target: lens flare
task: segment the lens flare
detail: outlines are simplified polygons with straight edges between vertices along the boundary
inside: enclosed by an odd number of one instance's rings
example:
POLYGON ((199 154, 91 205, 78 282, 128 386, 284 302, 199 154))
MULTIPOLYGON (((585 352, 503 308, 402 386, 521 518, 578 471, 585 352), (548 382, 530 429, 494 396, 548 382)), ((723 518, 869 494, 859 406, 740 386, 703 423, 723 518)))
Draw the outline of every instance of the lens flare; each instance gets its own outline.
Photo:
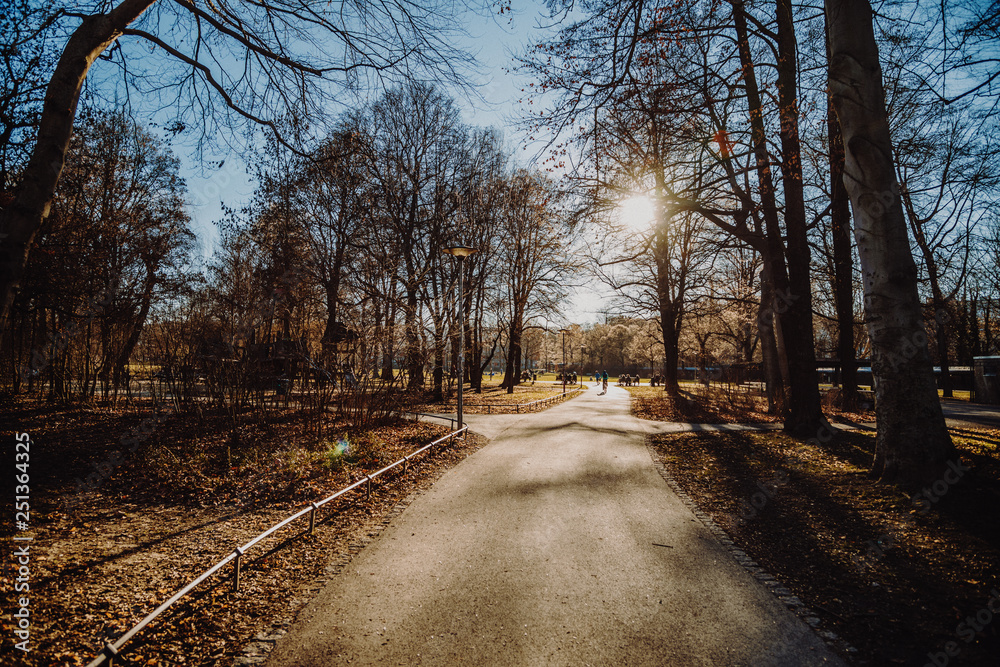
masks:
POLYGON ((330 447, 330 455, 334 457, 340 457, 350 453, 350 445, 349 440, 345 437, 343 437, 330 447))
POLYGON ((618 214, 620 222, 625 226, 636 231, 644 231, 652 227, 656 214, 655 207, 652 200, 646 195, 637 194, 625 199, 620 205, 618 214))

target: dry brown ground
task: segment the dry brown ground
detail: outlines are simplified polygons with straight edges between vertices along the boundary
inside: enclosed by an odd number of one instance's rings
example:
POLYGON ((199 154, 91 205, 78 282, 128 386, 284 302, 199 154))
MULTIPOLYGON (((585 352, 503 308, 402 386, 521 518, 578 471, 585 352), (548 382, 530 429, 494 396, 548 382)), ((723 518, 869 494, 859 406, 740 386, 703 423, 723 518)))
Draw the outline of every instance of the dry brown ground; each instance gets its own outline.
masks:
MULTIPOLYGON (((402 423, 365 432, 330 422, 327 437, 317 442, 300 413, 279 413, 241 429, 240 446, 233 446, 221 418, 173 416, 158 424, 133 454, 126 454, 92 492, 75 494, 76 478, 84 479, 109 462, 122 437, 141 423, 141 416, 107 409, 54 408, 34 403, 3 406, 13 426, 2 431, 4 460, 13 461, 14 430, 32 434, 31 461, 31 653, 12 650, 13 572, 7 567, 3 573, 3 664, 80 665, 94 657, 105 639, 115 639, 168 597, 242 543, 315 500, 442 435, 448 429, 425 423, 402 423), (349 442, 346 455, 330 454, 337 441, 349 442)), ((326 506, 314 537, 302 534, 309 524, 304 520, 248 553, 241 590, 232 593, 229 568, 176 606, 128 645, 127 665, 230 665, 251 638, 276 623, 287 623, 321 583, 331 566, 348 559, 386 521, 391 510, 484 443, 472 437, 424 457, 407 475, 393 475, 377 485, 370 501, 359 491, 326 506)), ((14 543, 5 538, 9 554, 14 543)))
MULTIPOLYGON (((1000 665, 1000 613, 990 612, 987 605, 1000 588, 1000 430, 953 431, 964 464, 971 469, 953 484, 937 487, 945 492, 936 503, 918 501, 894 488, 875 483, 867 474, 874 447, 873 433, 843 433, 824 445, 809 444, 778 433, 687 433, 656 436, 652 443, 674 479, 741 548, 821 615, 825 625, 859 649, 855 663, 878 665, 1000 665)), ((1000 598, 992 606, 1000 612, 1000 598)))
MULTIPOLYGON (((632 396, 632 412, 638 417, 651 420, 709 424, 734 423, 774 423, 780 421, 777 415, 768 413, 767 399, 761 394, 737 385, 713 384, 709 388, 693 384, 683 384, 679 395, 675 400, 666 394, 661 387, 644 386, 627 388, 632 396)), ((824 411, 830 419, 842 422, 859 423, 874 421, 874 412, 861 410, 842 410, 833 406, 833 401, 824 399, 824 411)), ((827 399, 833 399, 828 393, 827 399)))
POLYGON ((726 385, 714 385, 707 391, 702 385, 682 385, 680 396, 676 399, 670 398, 661 387, 650 387, 644 386, 628 388, 633 397, 632 406, 633 413, 644 419, 693 423, 764 423, 777 421, 777 416, 767 414, 767 403, 765 397, 726 385))
MULTIPOLYGON (((547 398, 563 397, 562 383, 539 382, 515 387, 515 392, 508 394, 506 390, 496 387, 484 387, 482 394, 467 392, 463 394, 463 409, 470 414, 511 414, 528 409, 543 409, 551 406, 555 401, 539 406, 528 406, 528 404, 547 398)), ((444 403, 425 403, 415 409, 422 412, 454 412, 457 408, 457 400, 453 393, 444 403)), ((565 398, 569 399, 579 394, 578 385, 567 385, 565 398)))

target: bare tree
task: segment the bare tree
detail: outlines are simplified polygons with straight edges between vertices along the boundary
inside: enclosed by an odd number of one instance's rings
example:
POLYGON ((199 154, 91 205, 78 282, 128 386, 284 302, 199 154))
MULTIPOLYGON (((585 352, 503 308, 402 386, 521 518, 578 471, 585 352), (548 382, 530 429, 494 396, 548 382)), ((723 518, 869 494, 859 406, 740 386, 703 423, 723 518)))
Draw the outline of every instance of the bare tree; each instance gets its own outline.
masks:
POLYGON ((560 91, 560 105, 550 110, 549 125, 559 130, 589 122, 589 116, 630 101, 638 89, 658 90, 654 113, 672 116, 676 135, 688 140, 682 179, 663 185, 663 202, 674 212, 685 211, 698 215, 762 253, 769 297, 761 306, 770 321, 760 332, 775 342, 765 346, 780 363, 768 363, 770 389, 779 385, 778 367, 786 370, 787 398, 780 402, 787 431, 812 436, 823 424, 815 368, 807 230, 812 222, 806 217, 798 128, 797 52, 791 4, 779 2, 777 26, 750 14, 742 2, 733 0, 730 14, 717 4, 683 3, 654 10, 640 2, 592 4, 588 15, 564 28, 559 38, 536 48, 537 56, 526 64, 541 77, 541 89, 560 91), (777 73, 764 83, 778 87, 777 104, 764 94, 757 74, 760 52, 765 57, 763 71, 777 73), (780 185, 772 172, 776 163, 782 167, 780 185), (773 150, 771 137, 780 138, 778 151, 773 150))
POLYGON ((504 276, 497 268, 500 249, 502 201, 507 189, 507 180, 509 169, 509 156, 502 146, 502 136, 494 130, 474 131, 470 139, 469 160, 469 177, 461 195, 461 204, 458 211, 460 228, 455 230, 456 240, 466 243, 475 248, 476 252, 465 260, 467 275, 465 281, 467 298, 462 311, 467 314, 467 321, 461 325, 466 337, 467 370, 472 388, 478 392, 482 392, 482 375, 496 354, 500 340, 500 328, 496 326, 496 313, 502 302, 501 292, 504 276))
POLYGON ((87 124, 78 127, 71 143, 66 174, 55 197, 52 216, 42 230, 39 243, 44 250, 27 268, 29 291, 15 302, 16 320, 30 331, 31 312, 41 310, 41 321, 65 331, 84 327, 78 369, 68 360, 74 349, 68 336, 62 346, 52 346, 44 357, 24 360, 34 375, 44 369, 50 370, 50 388, 58 395, 68 390, 71 379, 79 382, 81 395, 92 395, 100 379, 106 388, 123 386, 127 365, 153 305, 175 293, 183 279, 180 274, 193 240, 183 208, 184 185, 178 174, 178 162, 156 138, 122 114, 94 114, 87 124), (61 366, 64 372, 57 377, 56 368, 61 366), (95 296, 98 290, 106 295, 100 299, 95 296), (92 360, 91 351, 100 351, 92 360))
POLYGON ((295 171, 297 175, 295 188, 298 216, 297 222, 302 225, 308 248, 307 263, 324 292, 326 309, 326 323, 321 343, 328 361, 334 358, 334 351, 350 334, 348 326, 341 320, 341 306, 349 276, 357 267, 359 254, 368 250, 372 239, 366 230, 373 223, 366 206, 371 200, 367 178, 365 136, 348 121, 323 142, 313 156, 299 161, 295 171))
POLYGON ((421 317, 425 308, 432 308, 437 365, 436 389, 440 391, 445 338, 443 302, 441 292, 442 249, 446 228, 459 205, 453 194, 461 185, 457 172, 465 141, 465 127, 460 123, 454 102, 438 89, 428 84, 413 83, 389 92, 373 105, 364 131, 370 136, 369 178, 386 222, 384 248, 398 259, 391 263, 399 269, 397 279, 401 286, 409 388, 416 390, 423 387, 424 348, 421 317))
POLYGON ((527 324, 534 315, 540 315, 553 309, 553 304, 566 288, 562 283, 571 270, 571 262, 566 253, 568 233, 559 208, 560 195, 552 183, 540 175, 519 171, 511 177, 508 191, 503 203, 502 232, 498 261, 506 280, 504 288, 509 310, 507 314, 507 359, 503 385, 510 394, 519 382, 522 340, 527 324))
POLYGON ((826 0, 826 11, 829 23, 830 61, 829 66, 830 86, 846 150, 844 181, 850 195, 855 217, 855 234, 860 256, 869 334, 872 345, 872 368, 876 386, 877 438, 874 472, 885 482, 914 485, 937 479, 954 452, 939 403, 917 291, 916 267, 911 254, 899 187, 896 178, 878 54, 872 23, 872 10, 867 0, 826 0))
POLYGON ((80 93, 93 64, 104 55, 120 66, 128 89, 146 93, 154 105, 175 108, 178 116, 173 128, 179 130, 189 123, 201 124, 207 138, 218 134, 213 128, 235 120, 248 121, 281 136, 277 122, 281 117, 301 120, 321 118, 325 106, 336 106, 337 94, 357 87, 368 76, 391 79, 395 75, 417 73, 455 78, 461 58, 441 31, 447 27, 447 15, 437 3, 421 5, 410 3, 373 4, 357 0, 318 4, 279 0, 248 3, 223 1, 203 5, 196 0, 123 0, 108 9, 106 3, 52 9, 52 14, 69 36, 49 78, 31 157, 22 171, 13 197, 0 214, 0 233, 5 234, 0 250, 0 334, 6 332, 9 309, 21 279, 35 236, 48 213, 65 160, 80 93), (136 52, 150 59, 146 68, 135 62, 136 52))
POLYGON ((4 4, 4 10, 0 17, 0 69, 4 73, 0 78, 0 190, 3 194, 0 207, 6 205, 20 174, 30 155, 33 129, 38 122, 45 90, 46 75, 55 57, 50 33, 57 16, 45 7, 27 0, 12 0, 4 4))

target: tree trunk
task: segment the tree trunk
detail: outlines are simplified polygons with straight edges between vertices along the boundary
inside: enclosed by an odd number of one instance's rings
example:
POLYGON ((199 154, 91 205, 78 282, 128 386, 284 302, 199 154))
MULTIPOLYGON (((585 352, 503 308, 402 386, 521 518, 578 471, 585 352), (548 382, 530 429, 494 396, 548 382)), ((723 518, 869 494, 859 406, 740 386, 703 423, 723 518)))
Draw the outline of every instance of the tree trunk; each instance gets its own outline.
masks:
POLYGON ((829 83, 845 146, 845 181, 855 216, 855 233, 861 264, 876 397, 877 435, 873 471, 882 481, 912 487, 939 479, 955 454, 938 399, 917 290, 917 270, 912 256, 892 158, 892 149, 871 10, 868 0, 826 0, 826 12, 829 25, 829 83))
POLYGON ((0 232, 7 234, 0 244, 0 340, 7 330, 10 309, 23 275, 35 236, 49 212, 57 183, 64 165, 76 114, 80 91, 92 64, 120 35, 122 30, 139 17, 156 0, 125 0, 107 14, 85 17, 69 38, 47 87, 34 148, 16 189, 13 201, 0 212, 0 232))
POLYGON ((522 350, 521 342, 523 326, 521 322, 522 317, 519 308, 515 307, 515 311, 510 324, 508 342, 508 351, 504 379, 501 386, 506 389, 508 394, 512 394, 515 386, 520 382, 520 358, 522 350))
POLYGON ((947 300, 942 290, 938 266, 933 250, 925 234, 923 225, 918 217, 908 190, 904 185, 900 192, 904 213, 909 219, 910 227, 925 264, 931 289, 934 312, 936 345, 941 373, 941 387, 943 396, 949 398, 953 397, 950 375, 950 356, 948 341, 948 325, 947 300))
POLYGON ((671 248, 673 241, 667 233, 670 217, 668 210, 661 204, 666 182, 658 147, 654 146, 658 167, 656 174, 656 195, 658 203, 656 207, 657 226, 653 249, 656 272, 655 277, 662 335, 664 348, 664 367, 663 389, 671 398, 679 397, 678 366, 680 329, 683 322, 685 289, 684 278, 679 276, 672 281, 674 269, 671 254, 672 250, 684 251, 671 248))
POLYGON ((772 306, 773 302, 773 287, 767 277, 767 270, 760 273, 760 286, 761 300, 757 319, 759 336, 761 341, 763 374, 765 381, 765 390, 768 403, 768 413, 773 414, 782 414, 785 406, 785 384, 780 364, 775 332, 776 328, 772 306))
POLYGON ((146 265, 147 275, 144 285, 141 306, 128 338, 121 349, 113 370, 113 382, 116 392, 123 382, 125 369, 128 364, 146 322, 151 306, 153 294, 156 282, 155 267, 146 265))
MULTIPOLYGON (((816 375, 815 353, 812 347, 812 311, 804 305, 811 301, 808 274, 808 244, 806 244, 804 265, 801 256, 787 266, 785 260, 785 237, 781 229, 764 124, 762 103, 749 42, 746 17, 742 0, 734 0, 732 4, 736 28, 737 42, 746 89, 754 156, 760 188, 761 212, 764 219, 765 242, 761 250, 767 276, 774 297, 761 315, 772 321, 778 360, 787 389, 785 398, 778 407, 786 430, 797 435, 814 435, 825 422, 819 403, 819 390, 816 375)), ((786 99, 789 83, 785 81, 782 88, 782 144, 786 152, 793 153, 798 134, 797 118, 790 128, 789 105, 794 109, 794 99, 790 102, 786 99), (792 144, 790 135, 793 128, 796 139, 792 144)), ((789 258, 795 252, 802 253, 801 234, 792 221, 789 230, 789 258)), ((786 215, 786 223, 794 217, 795 187, 801 188, 801 174, 797 185, 786 182, 795 179, 794 172, 785 177, 786 187, 792 188, 792 216, 786 215)), ((790 45, 784 43, 790 38, 785 34, 782 48, 794 50, 794 36, 790 45)), ((787 78, 788 72, 779 68, 779 78, 787 78)), ((795 66, 793 58, 791 66, 793 75, 795 66)))
POLYGON ((396 309, 394 305, 395 299, 387 299, 385 316, 385 323, 382 333, 382 364, 381 379, 385 382, 392 383, 395 379, 394 363, 395 351, 396 309))
POLYGON ((408 378, 407 388, 411 391, 423 390, 424 385, 423 366, 423 357, 417 319, 418 302, 416 289, 408 286, 405 316, 406 359, 408 378))
POLYGON ((492 350, 484 362, 484 352, 485 344, 483 339, 484 333, 483 327, 485 294, 485 277, 481 274, 478 279, 474 290, 470 290, 470 294, 474 294, 475 298, 470 301, 474 304, 474 315, 470 318, 472 323, 470 329, 471 345, 470 378, 471 389, 478 393, 482 393, 482 386, 483 374, 492 359, 495 349, 495 344, 492 350))
MULTIPOLYGON (((848 195, 843 178, 845 156, 843 142, 834 107, 832 96, 828 96, 827 114, 830 157, 831 223, 834 269, 834 297, 838 325, 837 354, 841 369, 840 378, 842 406, 855 406, 858 400, 857 367, 853 333, 854 322, 853 297, 853 259, 851 241, 851 218, 848 195)), ((829 44, 827 44, 827 54, 829 58, 829 44)), ((828 20, 825 28, 829 32, 828 20)))
POLYGON ((953 398, 953 388, 950 376, 950 366, 949 333, 946 319, 939 314, 945 311, 942 311, 946 304, 935 299, 935 306, 936 318, 935 316, 936 329, 935 334, 940 372, 942 396, 946 398, 953 398))
POLYGON ((813 437, 827 424, 821 408, 816 362, 812 315, 811 284, 809 272, 810 256, 803 188, 801 151, 798 127, 797 80, 797 52, 791 0, 777 0, 778 47, 778 87, 784 199, 789 299, 781 316, 782 331, 788 357, 790 380, 790 414, 784 425, 786 431, 801 437, 813 437))
MULTIPOLYGON (((840 153, 831 156, 831 186, 833 190, 831 205, 831 225, 834 261, 834 298, 838 324, 837 355, 841 370, 840 374, 842 405, 855 405, 858 399, 857 366, 853 332, 854 323, 853 294, 853 261, 850 234, 850 213, 847 194, 843 179, 843 149, 835 116, 831 116, 831 128, 837 127, 836 138, 840 153)), ((835 145, 831 135, 831 146, 835 145)))
POLYGON ((326 295, 327 315, 327 322, 321 342, 327 363, 335 361, 338 341, 338 327, 337 320, 339 313, 339 297, 345 249, 345 244, 338 244, 334 253, 333 264, 330 271, 323 278, 323 283, 326 295))
POLYGON ((664 350, 664 370, 663 389, 670 396, 675 398, 679 396, 678 366, 679 350, 679 340, 680 332, 676 324, 677 318, 675 318, 671 308, 665 306, 661 303, 660 311, 664 350))
MULTIPOLYGON (((432 374, 432 393, 431 402, 442 402, 444 395, 443 391, 444 371, 445 349, 445 340, 442 330, 443 324, 435 323, 435 327, 433 335, 434 351, 434 366, 432 374)), ((457 350, 457 346, 453 344, 453 350, 457 350)))

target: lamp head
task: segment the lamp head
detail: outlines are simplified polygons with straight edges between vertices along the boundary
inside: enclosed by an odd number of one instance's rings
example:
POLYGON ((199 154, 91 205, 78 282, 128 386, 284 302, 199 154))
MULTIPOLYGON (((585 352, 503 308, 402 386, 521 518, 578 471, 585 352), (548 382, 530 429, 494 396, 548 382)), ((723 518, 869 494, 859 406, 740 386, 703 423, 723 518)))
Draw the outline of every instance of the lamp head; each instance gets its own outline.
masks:
POLYGON ((477 251, 475 248, 470 247, 458 244, 443 248, 443 252, 461 258, 467 257, 477 251))

